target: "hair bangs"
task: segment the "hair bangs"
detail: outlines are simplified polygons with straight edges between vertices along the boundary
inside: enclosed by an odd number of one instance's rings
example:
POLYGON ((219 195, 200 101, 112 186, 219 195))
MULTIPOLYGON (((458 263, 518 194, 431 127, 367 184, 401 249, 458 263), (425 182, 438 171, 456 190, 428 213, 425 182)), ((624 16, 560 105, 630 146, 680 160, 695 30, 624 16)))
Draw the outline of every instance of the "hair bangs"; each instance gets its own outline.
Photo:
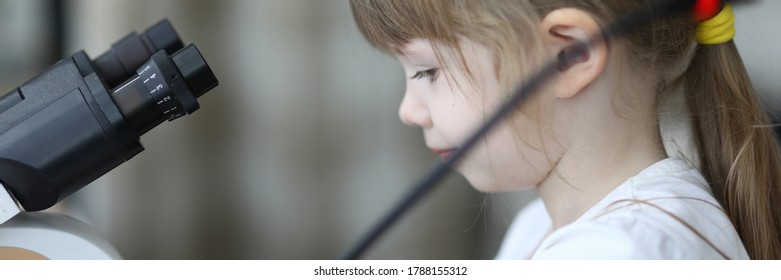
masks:
POLYGON ((384 52, 392 54, 400 54, 404 45, 417 38, 422 38, 434 41, 447 42, 455 41, 455 37, 450 29, 451 24, 447 24, 449 20, 447 5, 443 5, 441 1, 411 0, 351 0, 350 3, 358 28, 371 45, 384 52))

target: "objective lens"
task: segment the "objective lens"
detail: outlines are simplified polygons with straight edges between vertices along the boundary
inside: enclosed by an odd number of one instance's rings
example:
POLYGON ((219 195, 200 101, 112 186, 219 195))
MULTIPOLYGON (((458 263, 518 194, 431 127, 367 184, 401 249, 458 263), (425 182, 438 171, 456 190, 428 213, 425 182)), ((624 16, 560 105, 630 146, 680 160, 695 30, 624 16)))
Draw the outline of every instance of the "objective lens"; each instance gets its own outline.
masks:
POLYGON ((135 72, 138 73, 124 83, 112 90, 112 95, 116 103, 137 136, 141 136, 165 120, 172 120, 193 112, 199 108, 197 98, 218 85, 217 79, 195 45, 191 44, 172 55, 168 56, 163 49, 156 53, 135 72))

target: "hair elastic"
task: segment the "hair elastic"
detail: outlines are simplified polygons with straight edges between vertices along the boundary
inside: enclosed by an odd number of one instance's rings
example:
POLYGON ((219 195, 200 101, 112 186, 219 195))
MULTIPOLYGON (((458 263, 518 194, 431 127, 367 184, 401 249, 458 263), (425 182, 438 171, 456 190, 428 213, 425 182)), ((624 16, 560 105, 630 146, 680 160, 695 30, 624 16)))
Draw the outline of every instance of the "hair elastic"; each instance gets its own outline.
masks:
POLYGON ((736 31, 734 27, 734 22, 735 20, 731 5, 725 4, 722 10, 715 16, 709 19, 703 21, 698 24, 695 37, 700 44, 709 45, 721 44, 729 41, 734 38, 736 31))
POLYGON ((694 3, 693 12, 694 19, 699 23, 707 20, 712 18, 718 14, 722 10, 723 4, 721 0, 699 0, 694 3))

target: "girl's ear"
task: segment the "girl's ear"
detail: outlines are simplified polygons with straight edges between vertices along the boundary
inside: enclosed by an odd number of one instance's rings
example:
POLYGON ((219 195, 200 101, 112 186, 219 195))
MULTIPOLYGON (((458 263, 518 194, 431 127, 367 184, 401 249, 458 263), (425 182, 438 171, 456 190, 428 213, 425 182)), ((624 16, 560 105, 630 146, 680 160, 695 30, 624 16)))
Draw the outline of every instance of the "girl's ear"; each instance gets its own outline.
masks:
MULTIPOLYGON (((545 47, 558 55, 575 42, 586 42, 590 36, 600 31, 599 25, 590 14, 581 10, 572 8, 562 8, 553 11, 546 15, 540 25, 545 47)), ((574 97, 597 78, 604 70, 607 60, 607 48, 603 43, 592 47, 570 67, 566 69, 562 69, 560 74, 554 83, 554 88, 557 97, 562 98, 574 97)))

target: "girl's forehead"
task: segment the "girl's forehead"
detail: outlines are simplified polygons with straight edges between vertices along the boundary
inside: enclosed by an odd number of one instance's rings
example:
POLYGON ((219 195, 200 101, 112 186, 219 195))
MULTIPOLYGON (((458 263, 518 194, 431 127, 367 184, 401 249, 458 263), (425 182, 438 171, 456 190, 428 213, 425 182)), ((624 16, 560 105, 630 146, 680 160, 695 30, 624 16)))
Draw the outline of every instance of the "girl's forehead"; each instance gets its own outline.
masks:
POLYGON ((403 45, 400 51, 400 54, 406 56, 410 58, 417 58, 430 57, 434 55, 434 51, 429 40, 425 39, 414 39, 407 43, 408 44, 403 45))

